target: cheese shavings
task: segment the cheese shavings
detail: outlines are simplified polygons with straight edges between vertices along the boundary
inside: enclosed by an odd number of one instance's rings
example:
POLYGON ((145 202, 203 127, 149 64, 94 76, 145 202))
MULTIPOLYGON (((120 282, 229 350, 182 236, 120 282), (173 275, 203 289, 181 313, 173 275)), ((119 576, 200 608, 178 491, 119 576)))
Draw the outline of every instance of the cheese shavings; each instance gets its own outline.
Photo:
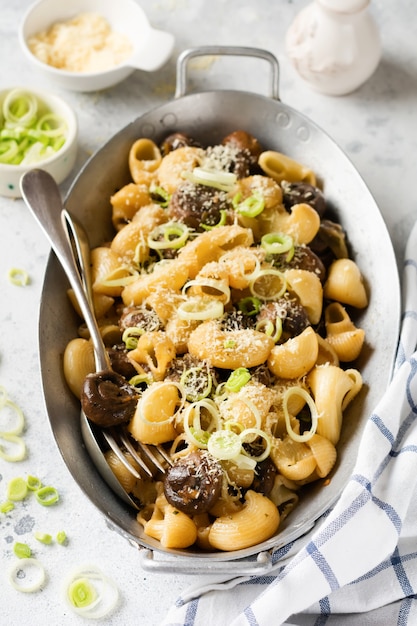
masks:
POLYGON ((31 51, 41 62, 61 70, 84 73, 105 71, 120 64, 132 54, 133 50, 132 43, 125 35, 113 32, 110 26, 104 17, 96 13, 84 12, 67 21, 57 22, 48 29, 40 32, 29 39, 28 44, 31 51))

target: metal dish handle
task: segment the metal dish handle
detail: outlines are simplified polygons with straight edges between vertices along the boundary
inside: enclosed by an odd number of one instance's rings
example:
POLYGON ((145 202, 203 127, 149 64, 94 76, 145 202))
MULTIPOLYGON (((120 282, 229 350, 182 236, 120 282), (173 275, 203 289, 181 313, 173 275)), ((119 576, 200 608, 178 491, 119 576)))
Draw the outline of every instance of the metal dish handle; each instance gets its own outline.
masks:
POLYGON ((201 47, 189 49, 180 54, 177 61, 177 76, 175 98, 179 98, 185 95, 187 91, 187 66, 189 61, 194 58, 200 56, 245 56, 263 59, 270 64, 271 70, 270 97, 275 100, 279 101, 279 64, 277 58, 270 52, 266 50, 251 47, 235 46, 203 46, 201 47))
POLYGON ((273 566, 271 554, 268 552, 261 552, 257 554, 256 559, 252 560, 247 559, 239 560, 220 561, 214 560, 189 557, 182 559, 156 559, 153 550, 141 549, 140 554, 141 567, 146 571, 150 572, 184 574, 216 574, 229 575, 234 577, 243 576, 259 576, 264 575, 270 572, 273 566))

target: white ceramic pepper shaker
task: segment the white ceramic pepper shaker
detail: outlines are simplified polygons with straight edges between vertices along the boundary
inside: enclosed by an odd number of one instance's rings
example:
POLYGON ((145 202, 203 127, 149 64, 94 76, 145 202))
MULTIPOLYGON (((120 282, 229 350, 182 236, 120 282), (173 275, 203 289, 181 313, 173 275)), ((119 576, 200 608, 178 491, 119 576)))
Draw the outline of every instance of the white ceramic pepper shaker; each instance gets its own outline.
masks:
POLYGON ((286 52, 299 74, 316 90, 329 95, 342 95, 352 92, 366 81, 376 69, 381 57, 381 46, 379 33, 375 22, 368 9, 370 0, 316 0, 299 13, 287 31, 286 40, 286 52))

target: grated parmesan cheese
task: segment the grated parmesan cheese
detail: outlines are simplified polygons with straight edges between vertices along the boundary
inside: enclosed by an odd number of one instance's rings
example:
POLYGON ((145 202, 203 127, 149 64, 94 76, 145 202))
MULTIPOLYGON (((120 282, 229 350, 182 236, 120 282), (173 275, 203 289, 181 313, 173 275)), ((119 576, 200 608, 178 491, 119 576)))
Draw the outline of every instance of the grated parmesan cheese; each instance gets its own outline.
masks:
POLYGON ((133 48, 131 41, 125 35, 113 32, 105 18, 98 13, 82 13, 67 21, 54 23, 48 30, 42 31, 28 40, 28 45, 31 51, 41 62, 62 70, 81 73, 105 71, 119 64, 131 55, 133 48))

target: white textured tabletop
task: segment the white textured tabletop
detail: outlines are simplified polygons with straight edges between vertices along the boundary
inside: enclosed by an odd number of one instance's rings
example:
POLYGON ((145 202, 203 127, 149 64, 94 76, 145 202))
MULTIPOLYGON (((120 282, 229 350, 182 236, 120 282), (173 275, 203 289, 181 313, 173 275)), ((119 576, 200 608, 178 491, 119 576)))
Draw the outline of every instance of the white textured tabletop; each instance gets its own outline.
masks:
MULTIPOLYGON (((72 179, 88 157, 116 132, 136 117, 173 97, 175 85, 175 58, 185 48, 209 44, 242 45, 264 48, 275 54, 280 62, 280 96, 282 101, 305 114, 335 140, 352 161, 373 193, 387 224, 400 263, 406 238, 417 215, 415 203, 417 138, 417 49, 414 38, 406 34, 415 16, 415 4, 408 0, 397 3, 374 0, 370 7, 381 33, 383 57, 375 73, 358 91, 342 97, 325 96, 311 90, 295 72, 285 54, 284 36, 295 15, 308 3, 303 0, 241 0, 235 3, 224 0, 141 0, 153 26, 173 32, 176 38, 174 57, 163 69, 153 74, 136 73, 114 89, 87 94, 67 92, 55 87, 32 71, 18 47, 17 28, 30 0, 0 1, 0 89, 18 85, 47 88, 64 97, 76 111, 79 124, 79 146, 76 167, 61 189, 64 195, 72 179)), ((31 498, 17 504, 12 512, 0 515, 0 622, 9 626, 71 625, 85 623, 66 607, 61 586, 73 565, 95 564, 114 580, 121 591, 120 605, 112 617, 99 623, 126 626, 139 624, 150 626, 159 624, 179 593, 191 583, 190 576, 147 573, 141 568, 138 551, 116 532, 109 528, 103 516, 84 495, 65 466, 51 432, 42 397, 38 356, 38 314, 43 278, 49 247, 23 202, 0 197, 0 383, 24 412, 26 419, 24 437, 28 450, 27 458, 19 463, 8 463, 0 458, 0 503, 5 500, 6 485, 11 478, 31 474, 58 488, 61 497, 59 504, 47 509, 31 498), (40 593, 20 594, 7 583, 7 573, 15 561, 12 545, 17 541, 29 543, 47 571, 47 583, 40 593), (62 529, 68 534, 68 546, 43 545, 32 538, 35 531, 54 533, 62 529), (7 279, 10 267, 24 268, 30 275, 28 287, 16 287, 7 279)), ((218 87, 232 87, 259 92, 265 88, 263 76, 245 72, 246 62, 241 58, 237 70, 220 77, 218 87)), ((216 88, 215 63, 208 67, 201 67, 196 82, 216 88)))

